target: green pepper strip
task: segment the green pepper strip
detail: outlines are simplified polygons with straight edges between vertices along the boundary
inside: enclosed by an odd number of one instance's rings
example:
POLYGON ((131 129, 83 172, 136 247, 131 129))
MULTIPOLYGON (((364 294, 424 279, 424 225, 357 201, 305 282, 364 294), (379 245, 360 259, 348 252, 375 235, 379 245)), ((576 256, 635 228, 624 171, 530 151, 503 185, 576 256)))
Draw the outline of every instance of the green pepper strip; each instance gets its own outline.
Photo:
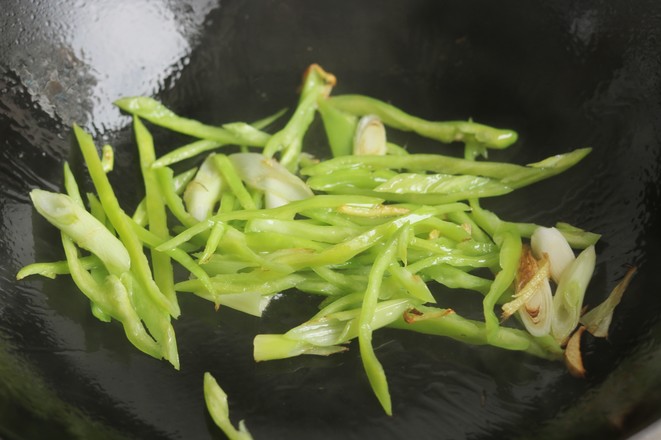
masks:
MULTIPOLYGON (((202 254, 199 258, 200 264, 205 264, 209 262, 219 245, 227 228, 224 222, 220 221, 216 221, 210 232, 202 254)), ((233 193, 225 191, 221 193, 220 204, 219 203, 218 213, 233 212, 236 197, 233 193)))
MULTIPOLYGON (((193 178, 197 172, 197 168, 193 168, 173 177, 172 182, 174 193, 178 195, 182 193, 186 186, 193 178)), ((146 208, 146 200, 143 198, 136 208, 132 217, 134 221, 135 221, 142 226, 147 226, 148 218, 146 208)), ((157 178, 158 180, 158 171, 155 171, 157 178)))
MULTIPOLYGON (((343 344, 357 337, 360 330, 358 324, 361 308, 347 310, 341 310, 321 316, 317 316, 283 334, 259 334, 253 339, 255 361, 289 358, 303 354, 327 355, 344 350, 339 344, 343 344)), ((376 305, 371 325, 373 330, 383 327, 391 323, 418 302, 408 298, 399 298, 394 300, 382 301, 376 305)), ((344 306, 352 305, 345 302, 344 306)))
POLYGON ((396 156, 409 155, 410 153, 405 148, 391 142, 386 142, 387 154, 396 156))
POLYGON ((326 98, 322 98, 317 101, 318 106, 318 110, 321 116, 329 143, 333 157, 335 157, 352 154, 355 132, 359 119, 355 116, 342 111, 329 104, 326 98))
POLYGON ((190 158, 207 151, 215 149, 221 146, 222 144, 216 141, 202 139, 190 143, 171 151, 157 159, 152 165, 153 168, 160 168, 174 164, 190 158))
POLYGON ((349 290, 365 290, 356 281, 355 277, 349 276, 338 271, 333 270, 327 266, 319 266, 311 268, 313 272, 319 276, 323 280, 328 283, 330 283, 341 288, 346 291, 349 290))
MULTIPOLYGON (((70 274, 67 260, 62 261, 44 262, 34 263, 27 265, 20 269, 16 276, 16 280, 20 280, 26 277, 34 275, 39 275, 53 279, 58 275, 63 275, 70 274)), ((89 270, 97 267, 101 267, 103 263, 94 255, 89 255, 84 257, 79 257, 79 263, 84 270, 89 270)))
MULTIPOLYGON (((134 116, 134 128, 145 189, 145 198, 148 217, 148 230, 159 237, 169 237, 169 232, 165 207, 156 175, 151 167, 155 159, 155 155, 153 138, 139 118, 134 116)), ((173 305, 177 305, 177 314, 179 314, 177 298, 174 288, 174 275, 173 268, 170 258, 167 254, 152 250, 151 257, 155 282, 161 291, 173 305)))
POLYGON ((408 265, 408 269, 416 273, 426 268, 440 264, 445 264, 457 267, 467 267, 476 268, 483 267, 492 268, 497 262, 497 255, 493 254, 487 254, 479 256, 468 256, 454 250, 446 250, 437 246, 432 242, 415 238, 412 242, 411 248, 428 251, 431 255, 408 265))
POLYGON ((379 296, 379 292, 384 275, 389 266, 395 262, 401 228, 401 226, 389 239, 384 249, 378 254, 370 271, 368 283, 363 299, 360 314, 358 320, 358 339, 362 363, 372 388, 387 415, 392 415, 392 405, 385 373, 381 364, 377 358, 372 345, 373 321, 379 296))
POLYGON ((321 304, 322 308, 308 321, 313 322, 321 319, 329 315, 331 315, 341 311, 350 310, 348 309, 359 307, 362 303, 366 286, 362 290, 362 291, 346 294, 338 298, 329 297, 321 304))
POLYGON ((188 213, 185 208, 181 197, 177 193, 173 179, 173 170, 167 167, 155 169, 155 173, 159 183, 161 192, 164 198, 165 202, 169 209, 181 224, 187 227, 191 227, 198 223, 198 220, 188 213))
POLYGON ((301 150, 303 138, 315 115, 318 100, 329 95, 331 89, 335 82, 335 77, 323 71, 318 65, 313 65, 306 71, 300 99, 294 113, 284 128, 272 136, 267 142, 263 153, 267 158, 271 158, 278 152, 282 151, 280 163, 291 172, 296 171, 301 150))
POLYGON ((419 273, 426 279, 431 279, 447 287, 454 289, 464 289, 476 291, 484 295, 489 291, 492 281, 469 273, 459 268, 454 267, 447 264, 442 263, 420 269, 419 273))
POLYGON ((351 186, 364 189, 373 189, 394 177, 398 176, 398 173, 389 169, 379 169, 375 170, 366 166, 364 167, 341 168, 330 174, 325 174, 315 175, 307 179, 306 183, 313 189, 319 191, 330 191, 338 187, 351 186))
POLYGON ((264 146, 269 139, 269 135, 258 130, 252 130, 245 136, 240 136, 238 130, 229 130, 219 127, 204 124, 198 121, 182 117, 177 115, 155 99, 148 97, 126 97, 113 102, 118 107, 127 112, 145 119, 155 124, 177 132, 204 139, 215 141, 222 144, 246 145, 259 147, 264 146))
MULTIPOLYGON (((486 231, 492 234, 501 227, 515 228, 522 237, 530 238, 539 225, 532 223, 509 222, 501 219, 494 213, 481 207, 478 199, 470 199, 470 205, 472 210, 469 216, 482 228, 486 231)), ((565 223, 560 223, 555 226, 565 238, 572 248, 579 249, 584 249, 595 244, 602 237, 598 234, 579 229, 565 223)))
MULTIPOLYGON (((223 145, 216 141, 203 139, 188 144, 171 151, 157 159, 151 167, 158 168, 171 165, 193 157, 207 151, 215 149, 223 145)), ((231 132, 236 131, 236 135, 241 135, 241 130, 245 131, 250 130, 245 127, 251 127, 254 129, 261 129, 269 125, 282 116, 287 110, 283 109, 273 115, 255 122, 247 126, 243 124, 239 126, 231 124, 226 124, 223 128, 231 132)))
POLYGON ((132 272, 127 272, 121 276, 121 283, 127 290, 133 306, 139 316, 152 336, 161 347, 163 358, 169 361, 177 371, 179 370, 180 364, 175 333, 171 323, 170 314, 155 304, 151 296, 142 291, 142 287, 132 272))
POLYGON ((434 230, 437 231, 440 237, 446 237, 458 242, 462 242, 471 238, 470 233, 459 224, 443 220, 436 217, 433 217, 420 223, 420 226, 424 226, 426 230, 430 231, 434 230))
POLYGON ((469 121, 452 121, 442 122, 430 121, 408 114, 396 107, 374 98, 360 95, 343 95, 330 98, 330 104, 338 109, 348 113, 362 116, 369 114, 377 115, 385 124, 397 129, 408 131, 413 131, 422 136, 448 143, 465 140, 467 136, 473 138, 488 147, 498 149, 503 149, 516 142, 518 136, 515 131, 506 129, 499 129, 469 121))
POLYGON ((121 292, 111 292, 97 283, 80 261, 76 247, 72 240, 62 233, 62 242, 67 260, 68 268, 74 282, 81 292, 106 313, 110 315, 122 323, 127 337, 133 345, 145 353, 158 359, 162 357, 161 349, 145 330, 139 317, 129 302, 128 295, 121 295, 121 292))
MULTIPOLYGON (((564 236, 572 247, 579 249, 584 249, 592 245, 595 245, 602 235, 596 233, 587 231, 563 222, 559 222, 554 225, 564 236)), ((530 235, 532 235, 533 229, 530 235)))
POLYGON ((218 384, 210 373, 204 372, 203 392, 206 405, 214 423, 219 427, 229 440, 253 440, 253 438, 245 426, 243 421, 239 422, 238 429, 232 425, 229 416, 229 411, 226 394, 218 384))
POLYGON ((329 247, 326 243, 299 237, 294 235, 272 231, 264 232, 260 232, 246 231, 245 236, 247 246, 256 252, 273 252, 286 249, 301 249, 313 251, 320 251, 329 247))
POLYGON ((341 169, 366 167, 397 169, 403 169, 411 171, 428 171, 456 175, 463 174, 488 177, 498 179, 505 185, 513 189, 519 188, 560 173, 575 165, 591 152, 591 148, 581 148, 565 154, 552 156, 538 163, 525 166, 501 162, 474 161, 436 154, 413 154, 402 156, 343 156, 325 161, 301 170, 302 174, 312 176, 333 173, 341 169))
POLYGON ((488 342, 493 345, 500 346, 504 343, 502 340, 502 329, 499 325, 499 320, 494 311, 494 307, 501 299, 504 294, 514 281, 519 265, 522 249, 522 244, 521 239, 517 231, 511 228, 506 228, 497 231, 494 237, 497 244, 500 244, 500 251, 499 258, 500 270, 496 275, 489 290, 483 300, 483 310, 485 321, 488 342))
POLYGON ((131 270, 135 271, 135 275, 139 283, 147 294, 153 299, 154 304, 176 317, 178 313, 178 306, 165 297, 153 280, 148 261, 142 249, 141 243, 128 222, 128 218, 120 206, 108 179, 103 169, 92 137, 81 129, 78 125, 74 124, 73 128, 93 182, 107 216, 116 230, 130 255, 131 263, 131 270))
POLYGON ((299 214, 304 217, 332 226, 354 228, 357 226, 355 222, 330 208, 321 208, 319 209, 302 210, 299 214))
POLYGON ((226 155, 216 154, 214 157, 214 162, 225 183, 229 186, 242 208, 246 210, 253 210, 257 208, 252 197, 244 185, 234 166, 226 155))
MULTIPOLYGON (((330 194, 360 195, 370 197, 381 197, 389 202, 393 202, 422 205, 438 205, 451 203, 465 200, 475 194, 471 191, 465 191, 445 194, 441 193, 422 192, 402 193, 380 191, 361 188, 341 182, 333 187, 324 191, 330 194)), ((493 186, 479 195, 482 197, 493 197, 503 195, 512 191, 512 189, 504 186, 497 187, 493 186)), ((314 190, 318 189, 311 185, 314 190)))
POLYGON ((112 225, 107 221, 107 217, 103 208, 100 201, 96 195, 92 193, 87 193, 87 197, 89 206, 89 212, 98 220, 112 231, 112 225))
MULTIPOLYGON (((275 208, 252 210, 242 210, 225 213, 219 213, 211 217, 210 220, 227 222, 235 220, 249 220, 255 218, 265 218, 292 219, 298 214, 310 210, 332 208, 336 208, 347 205, 378 205, 383 202, 382 198, 358 196, 318 195, 306 199, 294 201, 282 206, 275 208)), ((468 205, 462 205, 464 209, 469 210, 468 205)))
POLYGON ((269 255, 263 256, 259 254, 252 248, 248 244, 247 235, 226 223, 224 232, 218 246, 221 252, 225 252, 236 255, 239 258, 248 262, 254 263, 266 269, 286 273, 292 273, 292 268, 277 261, 272 261, 267 258, 274 255, 269 255))
POLYGON ((199 260, 200 264, 205 264, 211 259, 224 235, 226 228, 225 224, 222 222, 216 222, 212 228, 202 253, 199 260))
POLYGON ((272 114, 260 119, 255 121, 250 124, 254 128, 262 130, 268 127, 274 123, 287 113, 288 109, 287 108, 283 108, 272 114))
POLYGON ((212 229, 215 223, 210 220, 205 220, 197 223, 193 226, 183 231, 174 237, 168 239, 159 244, 155 249, 159 252, 166 252, 176 248, 191 240, 197 235, 212 229))
MULTIPOLYGON (((449 337, 458 341, 465 343, 480 345, 492 344, 488 336, 489 333, 484 322, 469 320, 455 313, 449 313, 442 316, 416 320, 410 323, 406 322, 401 316, 388 327, 418 332, 426 334, 449 337)), ((497 346, 508 350, 523 351, 542 358, 553 360, 562 359, 563 351, 559 344, 550 336, 538 338, 532 336, 525 331, 503 327, 499 331, 497 346)), ((439 309, 431 307, 417 306, 416 309, 426 314, 434 315, 439 309)))
POLYGON ((261 295, 269 295, 281 292, 288 289, 296 287, 298 283, 303 281, 305 277, 299 274, 283 274, 257 269, 249 273, 229 274, 220 274, 210 278, 214 290, 210 290, 204 286, 200 280, 193 279, 180 282, 176 284, 176 289, 180 291, 193 293, 201 297, 218 304, 221 296, 226 294, 249 293, 257 292, 261 295))
POLYGON ((351 237, 362 230, 361 229, 335 226, 320 225, 312 224, 303 220, 285 220, 258 218, 247 221, 245 228, 245 232, 277 232, 283 234, 287 234, 298 238, 302 238, 327 243, 339 243, 351 237))
POLYGON ((69 162, 65 162, 63 168, 64 184, 65 190, 69 197, 81 207, 84 207, 84 203, 77 183, 68 163, 69 162))
POLYGON ((334 245, 318 253, 301 252, 277 258, 275 261, 289 265, 293 268, 298 268, 320 266, 332 264, 340 264, 371 247, 382 239, 392 227, 398 227, 406 223, 413 224, 435 215, 438 215, 451 210, 461 210, 464 204, 453 204, 451 205, 443 205, 436 207, 424 207, 412 213, 378 226, 343 242, 334 245))
MULTIPOLYGON (((73 202, 84 209, 84 205, 77 182, 69 166, 68 162, 65 162, 63 171, 64 179, 64 185, 66 192, 73 202)), ((88 193, 87 196, 89 201, 91 214, 107 227, 108 225, 105 214, 98 199, 93 193, 88 193)), ((91 313, 98 319, 103 322, 110 322, 112 318, 106 307, 102 307, 94 301, 90 301, 91 313)), ((90 268, 93 277, 96 272, 103 272, 106 277, 107 273, 103 264, 91 266, 90 268)), ((62 240, 73 243, 70 237, 66 237, 62 233, 62 240)), ((83 282, 84 274, 77 277, 83 282)), ((90 285, 86 288, 93 289, 97 286, 90 285)), ((67 260, 66 264, 67 270, 69 267, 69 263, 67 260)), ((75 263, 79 265, 83 263, 79 261, 75 263)), ((93 253, 91 257, 97 258, 93 253)), ((70 243, 63 243, 64 246, 70 243)), ((110 228, 113 233, 112 228, 110 224, 110 228)))
POLYGON ((475 241, 482 243, 492 243, 492 239, 485 231, 481 229, 478 225, 466 212, 462 211, 458 211, 456 212, 450 213, 449 212, 447 216, 449 220, 457 224, 466 226, 465 227, 469 230, 472 237, 475 241))
POLYGON ((437 303, 429 288, 422 278, 416 274, 412 273, 407 267, 403 267, 396 263, 392 263, 388 268, 388 272, 394 280, 395 280, 412 296, 426 303, 437 303))
MULTIPOLYGON (((203 286, 210 291, 213 292, 213 288, 208 275, 193 259, 189 254, 177 247, 162 251, 180 264, 198 279, 203 286)), ((162 238, 156 235, 129 219, 129 223, 141 241, 147 246, 152 249, 157 250, 157 248, 162 242, 162 238)))
MULTIPOLYGON (((208 261, 204 263, 204 271, 211 276, 219 274, 226 274, 237 273, 245 270, 259 267, 259 264, 251 261, 245 261, 232 254, 226 253, 220 254, 215 252, 208 261)), ((192 255, 201 259, 201 255, 200 253, 192 255)))

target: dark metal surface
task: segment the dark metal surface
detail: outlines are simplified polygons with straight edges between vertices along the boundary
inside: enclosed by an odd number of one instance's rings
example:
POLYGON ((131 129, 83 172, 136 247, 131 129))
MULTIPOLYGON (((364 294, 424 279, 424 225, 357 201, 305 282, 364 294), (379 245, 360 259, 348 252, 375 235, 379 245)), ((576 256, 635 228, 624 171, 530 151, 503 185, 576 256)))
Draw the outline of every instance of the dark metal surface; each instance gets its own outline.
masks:
MULTIPOLYGON (((579 2, 396 1, 376 2, 158 0, 65 2, 8 0, 0 13, 0 436, 19 439, 60 438, 222 439, 206 414, 202 398, 202 372, 211 371, 229 394, 233 420, 245 419, 256 439, 625 438, 661 417, 661 298, 659 294, 661 178, 661 5, 653 1, 579 2), (521 141, 506 151, 492 153, 491 158, 526 163, 586 145, 595 149, 583 163, 561 176, 487 203, 505 218, 547 224, 562 220, 604 234, 598 249, 598 267, 587 296, 589 304, 599 303, 631 264, 640 269, 615 315, 608 342, 585 338, 588 379, 569 378, 563 365, 485 347, 471 347, 437 338, 384 331, 375 335, 375 346, 389 378, 394 405, 394 417, 383 415, 364 377, 357 350, 327 358, 304 358, 257 364, 252 361, 252 339, 256 333, 282 331, 302 321, 315 308, 316 300, 293 293, 276 302, 261 321, 226 310, 216 313, 208 302, 181 295, 182 317, 175 323, 182 362, 181 372, 141 354, 128 344, 120 327, 96 322, 85 299, 67 279, 14 281, 17 270, 26 263, 62 258, 55 232, 31 210, 26 193, 34 187, 59 189, 65 159, 81 172, 80 159, 71 141, 70 123, 77 122, 116 148, 117 169, 111 174, 129 211, 141 196, 128 118, 112 107, 111 101, 125 95, 155 95, 178 113, 213 123, 255 119, 294 104, 301 71, 315 61, 339 77, 338 91, 371 94, 427 118, 468 119, 519 130, 521 141)), ((158 150, 163 153, 181 141, 155 129, 158 150)))

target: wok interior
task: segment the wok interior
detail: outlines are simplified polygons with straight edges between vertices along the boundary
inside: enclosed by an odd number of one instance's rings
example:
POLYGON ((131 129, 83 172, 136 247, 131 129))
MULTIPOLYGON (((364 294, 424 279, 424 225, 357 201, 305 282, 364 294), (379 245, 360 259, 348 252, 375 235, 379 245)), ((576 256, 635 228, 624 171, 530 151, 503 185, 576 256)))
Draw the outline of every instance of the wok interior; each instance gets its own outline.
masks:
MULTIPOLYGON (((102 434, 110 438, 215 438, 201 398, 202 371, 212 371, 229 394, 233 418, 244 419, 256 438, 402 438, 448 438, 626 436, 655 420, 661 411, 655 367, 659 360, 659 283, 652 274, 659 261, 659 193, 661 174, 658 89, 661 72, 657 6, 651 2, 599 4, 595 2, 437 2, 296 2, 182 2, 119 2, 114 8, 93 1, 78 9, 56 2, 47 6, 12 5, 2 16, 4 30, 11 22, 24 26, 16 47, 8 30, 3 46, 0 111, 2 190, 2 290, 6 299, 1 311, 3 395, 15 403, 11 413, 36 423, 32 433, 3 414, 3 424, 26 438, 38 438, 44 431, 68 438, 73 432, 102 434), (587 380, 569 378, 562 365, 485 347, 471 347, 438 338, 381 331, 373 341, 390 381, 395 417, 385 417, 369 391, 356 349, 335 357, 294 359, 260 364, 252 362, 252 338, 258 333, 285 331, 310 316, 318 301, 294 291, 276 302, 261 321, 226 310, 217 313, 204 301, 181 295, 182 317, 175 323, 182 361, 181 373, 136 352, 125 340, 120 327, 100 324, 90 315, 88 303, 67 279, 13 281, 17 269, 31 261, 61 259, 57 234, 32 212, 26 193, 33 187, 60 188, 62 160, 70 160, 78 174, 84 171, 68 127, 75 120, 116 147, 118 164, 112 175, 128 211, 138 202, 140 181, 128 118, 107 104, 126 94, 153 94, 178 113, 212 123, 253 120, 294 104, 302 70, 314 61, 339 77, 335 93, 360 93, 374 96, 429 119, 466 119, 518 130, 521 140, 508 150, 491 153, 490 159, 526 163, 583 146, 593 147, 593 153, 569 173, 484 204, 507 219, 548 224, 561 220, 603 234, 596 273, 586 300, 593 305, 602 300, 631 264, 640 269, 615 316, 608 342, 587 340, 587 380), (106 30, 114 45, 98 39, 106 30)), ((394 132, 412 150, 459 152, 394 132)), ((160 153, 183 141, 154 128, 160 153)), ((437 292, 456 308, 472 306, 458 293, 437 292)), ((319 144, 324 138, 311 134, 310 143, 319 144)))

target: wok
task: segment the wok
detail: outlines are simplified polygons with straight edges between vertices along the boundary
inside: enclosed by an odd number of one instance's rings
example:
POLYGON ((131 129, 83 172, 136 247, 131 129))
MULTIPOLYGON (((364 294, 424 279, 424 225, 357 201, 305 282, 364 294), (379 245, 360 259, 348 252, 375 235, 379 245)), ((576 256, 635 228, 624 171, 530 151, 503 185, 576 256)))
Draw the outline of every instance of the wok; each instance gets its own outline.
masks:
MULTIPOLYGON (((661 4, 651 1, 374 1, 301 1, 127 0, 33 1, 8 0, 0 12, 0 293, 0 436, 11 439, 64 438, 200 439, 223 438, 206 413, 201 392, 202 372, 210 370, 229 394, 232 420, 244 419, 256 439, 348 439, 627 438, 636 434, 661 437, 654 423, 661 415, 661 298, 659 294, 661 177, 661 4), (32 210, 27 194, 31 188, 61 189, 63 161, 69 160, 80 175, 83 169, 69 129, 74 121, 117 149, 114 179, 127 211, 142 197, 129 119, 109 103, 125 95, 153 95, 180 114, 212 123, 253 120, 294 104, 301 71, 315 61, 339 77, 335 93, 366 93, 430 119, 472 119, 517 130, 521 139, 510 149, 491 153, 490 159, 526 163, 586 145, 594 149, 590 156, 567 173, 485 204, 507 219, 548 224, 565 221, 602 234, 596 272, 585 299, 592 306, 601 301, 632 264, 639 269, 613 319, 609 340, 584 339, 587 378, 571 378, 562 364, 490 348, 467 346, 445 339, 387 331, 377 332, 374 344, 388 376, 394 403, 394 416, 386 417, 373 397, 363 373, 356 347, 342 355, 253 363, 251 340, 258 333, 284 331, 308 317, 318 302, 295 291, 275 302, 261 321, 222 308, 217 314, 207 301, 181 294, 182 316, 175 322, 182 364, 180 372, 131 348, 120 326, 103 324, 92 317, 88 302, 67 278, 15 280, 16 271, 26 263, 62 259, 56 232, 32 210)), ((154 129, 159 154, 179 145, 182 140, 154 129)))

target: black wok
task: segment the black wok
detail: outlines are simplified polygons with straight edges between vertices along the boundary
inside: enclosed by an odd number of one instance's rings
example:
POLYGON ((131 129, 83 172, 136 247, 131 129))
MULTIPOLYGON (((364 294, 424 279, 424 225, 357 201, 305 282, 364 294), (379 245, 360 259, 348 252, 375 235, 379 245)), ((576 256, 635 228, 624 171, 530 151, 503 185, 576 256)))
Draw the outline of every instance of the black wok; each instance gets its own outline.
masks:
MULTIPOLYGON (((211 371, 229 394, 233 420, 245 419, 256 439, 628 438, 643 429, 649 436, 661 435, 652 425, 661 415, 661 297, 660 292, 661 120, 661 3, 650 1, 501 1, 254 1, 170 0, 49 2, 8 0, 0 10, 0 436, 11 439, 64 438, 199 439, 222 438, 205 411, 201 390, 203 371, 211 371), (222 308, 217 314, 206 300, 181 295, 182 316, 176 323, 182 366, 180 373, 132 348, 118 325, 102 324, 91 316, 88 303, 67 278, 14 280, 18 269, 29 262, 62 259, 56 232, 33 212, 26 193, 34 187, 60 189, 63 160, 82 173, 81 159, 72 144, 70 126, 75 121, 118 150, 113 176, 128 210, 142 197, 128 117, 112 107, 111 101, 125 95, 154 95, 178 113, 213 123, 256 119, 294 104, 301 71, 314 61, 338 76, 337 92, 369 93, 429 119, 469 119, 517 130, 521 140, 508 150, 491 153, 491 159, 526 163, 586 145, 595 149, 587 159, 565 174, 487 203, 507 219, 552 224, 559 219, 603 234, 598 250, 598 266, 585 300, 593 305, 601 301, 631 264, 640 268, 614 317, 608 342, 585 337, 587 379, 570 378, 563 365, 486 347, 473 347, 438 338, 381 331, 374 344, 390 380, 395 415, 384 416, 364 377, 357 350, 327 358, 306 358, 254 364, 250 344, 256 333, 282 331, 302 321, 316 307, 316 300, 294 292, 281 298, 260 321, 222 308)), ((169 150, 181 140, 154 129, 159 153, 169 150)))

